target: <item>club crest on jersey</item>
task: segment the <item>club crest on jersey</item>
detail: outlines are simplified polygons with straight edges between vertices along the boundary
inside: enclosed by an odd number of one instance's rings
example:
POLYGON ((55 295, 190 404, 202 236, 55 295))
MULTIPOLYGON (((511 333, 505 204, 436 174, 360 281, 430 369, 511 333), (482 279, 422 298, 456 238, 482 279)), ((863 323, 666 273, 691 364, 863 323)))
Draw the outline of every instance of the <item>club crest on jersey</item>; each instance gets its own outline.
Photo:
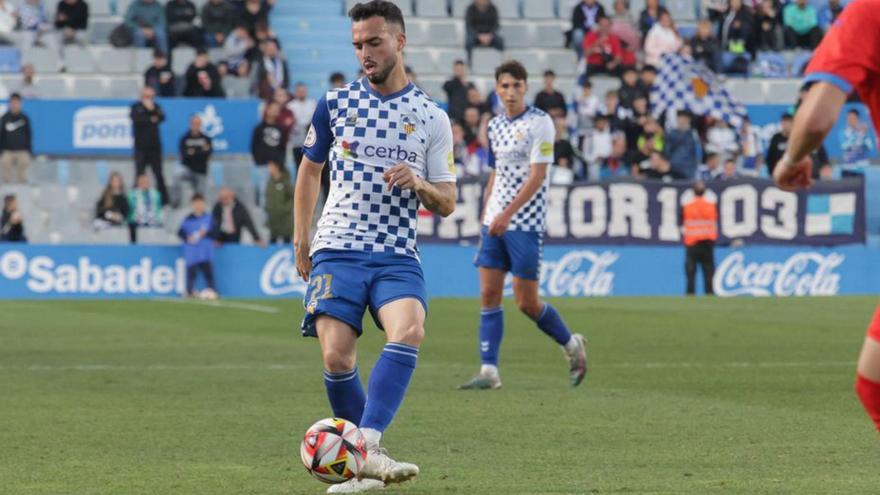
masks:
POLYGON ((304 142, 304 147, 309 147, 313 146, 316 142, 317 138, 316 132, 313 125, 310 125, 307 135, 304 142))
POLYGON ((360 143, 357 141, 350 141, 342 140, 342 152, 341 154, 344 159, 354 159, 358 158, 357 151, 360 143))
POLYGON ((401 119, 401 126, 405 134, 410 135, 416 130, 416 124, 419 120, 412 114, 404 114, 401 119))

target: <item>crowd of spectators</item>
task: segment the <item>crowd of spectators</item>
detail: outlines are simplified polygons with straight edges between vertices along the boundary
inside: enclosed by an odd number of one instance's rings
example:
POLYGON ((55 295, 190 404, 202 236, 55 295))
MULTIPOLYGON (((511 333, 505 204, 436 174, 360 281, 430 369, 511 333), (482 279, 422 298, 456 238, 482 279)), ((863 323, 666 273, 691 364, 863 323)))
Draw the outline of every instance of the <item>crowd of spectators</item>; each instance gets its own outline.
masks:
MULTIPOLYGON (((715 72, 748 73, 749 65, 759 52, 798 49, 813 50, 844 7, 836 0, 817 9, 805 0, 793 0, 785 5, 777 0, 705 0, 695 9, 699 22, 689 40, 681 35, 669 11, 657 0, 647 0, 643 10, 634 16, 626 0, 614 0, 612 13, 596 0, 582 0, 573 9, 566 44, 576 51, 583 71, 576 94, 564 95, 555 88, 555 74, 549 70, 544 73, 543 87, 534 100, 534 105, 550 114, 557 123, 556 166, 551 178, 558 183, 626 176, 664 180, 701 178, 717 180, 770 174, 785 145, 792 115, 782 116, 779 131, 766 150, 762 148, 763 139, 747 119, 742 125, 701 115, 671 111, 656 118, 651 113, 651 89, 665 54, 682 53, 690 55, 715 72), (595 96, 589 79, 598 75, 620 77, 620 88, 595 96)), ((465 61, 456 61, 452 69, 453 75, 443 86, 453 127, 456 160, 463 176, 487 174, 487 152, 486 123, 499 110, 494 92, 484 97, 468 78, 465 61)), ((503 49, 497 10, 490 0, 474 1, 466 11, 467 52, 477 45, 503 49)), ((853 115, 840 144, 845 151, 843 173, 859 173, 873 144, 859 115, 853 115)), ((814 157, 816 178, 831 178, 831 163, 823 148, 814 157)))

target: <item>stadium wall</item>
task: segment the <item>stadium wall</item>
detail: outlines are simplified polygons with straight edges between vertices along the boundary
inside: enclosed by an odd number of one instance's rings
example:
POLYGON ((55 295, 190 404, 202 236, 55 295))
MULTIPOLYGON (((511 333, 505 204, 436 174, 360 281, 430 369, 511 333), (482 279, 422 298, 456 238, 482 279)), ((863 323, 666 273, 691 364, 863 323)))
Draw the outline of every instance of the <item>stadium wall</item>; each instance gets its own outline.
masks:
MULTIPOLYGON (((63 246, 7 244, 0 246, 0 299, 123 298, 178 297, 183 291, 185 270, 179 246, 63 246)), ((799 246, 748 246, 741 249, 719 248, 716 252, 715 290, 721 296, 821 296, 863 294, 880 294, 880 250, 862 245, 850 245, 830 248, 799 246)), ((681 295, 685 292, 684 247, 653 247, 593 245, 556 245, 545 248, 540 284, 542 295, 556 297, 631 296, 649 295, 670 296, 681 295)), ((301 298, 307 287, 296 275, 291 249, 285 247, 228 246, 217 250, 215 261, 218 290, 222 296, 240 298, 301 298)), ((471 262, 477 249, 473 246, 429 245, 422 246, 422 260, 430 297, 476 297, 479 291, 477 273, 471 262)))

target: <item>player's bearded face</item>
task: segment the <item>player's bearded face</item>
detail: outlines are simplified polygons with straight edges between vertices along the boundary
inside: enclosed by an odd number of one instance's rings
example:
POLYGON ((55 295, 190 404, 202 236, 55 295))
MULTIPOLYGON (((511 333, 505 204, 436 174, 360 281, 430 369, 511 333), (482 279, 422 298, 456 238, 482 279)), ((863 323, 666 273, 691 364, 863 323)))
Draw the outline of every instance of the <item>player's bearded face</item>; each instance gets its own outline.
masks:
POLYGON ((383 84, 397 66, 405 40, 405 36, 396 25, 386 23, 382 17, 373 17, 353 24, 353 43, 358 59, 365 74, 370 82, 374 84, 383 84))

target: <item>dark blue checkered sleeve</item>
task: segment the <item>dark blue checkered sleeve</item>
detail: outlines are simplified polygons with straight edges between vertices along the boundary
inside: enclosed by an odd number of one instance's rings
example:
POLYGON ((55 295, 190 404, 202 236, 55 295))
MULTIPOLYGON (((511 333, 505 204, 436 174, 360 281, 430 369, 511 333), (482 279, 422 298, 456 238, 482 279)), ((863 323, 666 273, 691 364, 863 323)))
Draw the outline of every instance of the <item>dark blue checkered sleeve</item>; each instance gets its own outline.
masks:
POLYGON ((326 96, 320 99, 314 112, 309 130, 304 143, 303 154, 310 160, 317 163, 324 163, 327 159, 330 150, 333 143, 333 134, 331 124, 331 119, 326 96))

